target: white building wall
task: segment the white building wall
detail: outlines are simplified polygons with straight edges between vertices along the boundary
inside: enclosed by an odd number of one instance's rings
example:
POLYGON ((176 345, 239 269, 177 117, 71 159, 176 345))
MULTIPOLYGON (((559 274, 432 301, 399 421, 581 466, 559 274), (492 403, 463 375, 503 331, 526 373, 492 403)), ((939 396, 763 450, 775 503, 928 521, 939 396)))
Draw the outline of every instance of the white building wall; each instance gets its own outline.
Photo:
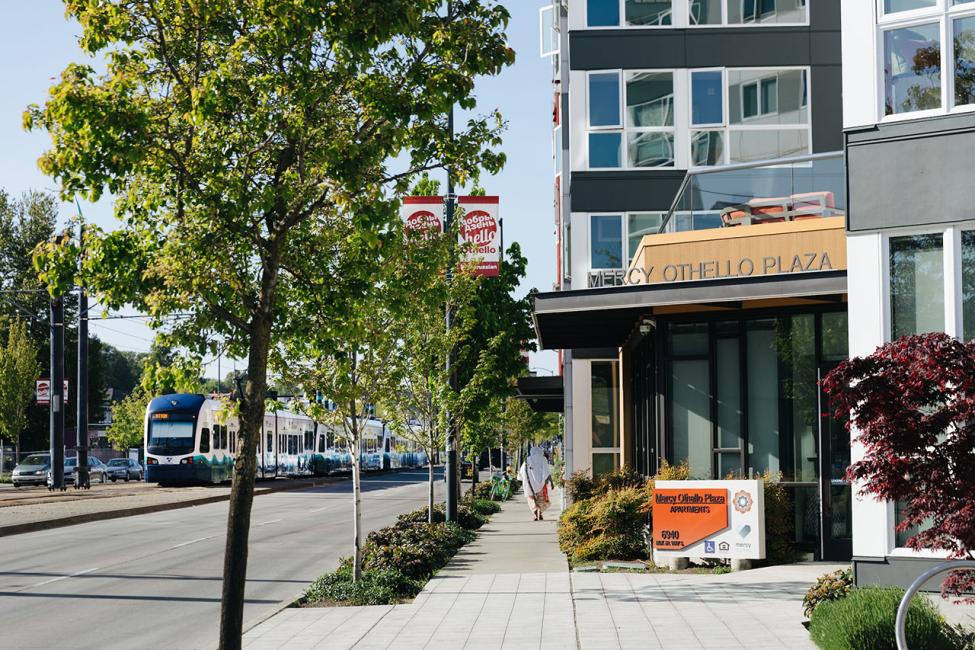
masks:
POLYGON ((841 7, 842 30, 841 35, 843 58, 842 74, 843 84, 843 116, 845 128, 864 126, 876 123, 880 107, 878 73, 880 66, 880 54, 877 44, 876 15, 876 2, 868 0, 843 0, 841 7))
POLYGON ((591 362, 587 360, 578 360, 572 359, 572 384, 571 388, 573 402, 572 425, 573 445, 573 466, 568 468, 569 475, 577 471, 591 469, 592 447, 591 416, 591 362))
MULTIPOLYGON (((886 340, 889 329, 889 312, 885 278, 887 274, 886 240, 879 232, 847 236, 848 277, 849 350, 850 356, 863 356, 871 353, 886 340)), ((892 508, 890 504, 870 497, 858 496, 863 484, 853 483, 854 498, 852 507, 853 527, 853 555, 861 557, 884 557, 893 546, 892 529, 892 508)), ((850 459, 855 462, 864 458, 864 448, 853 440, 850 459)))

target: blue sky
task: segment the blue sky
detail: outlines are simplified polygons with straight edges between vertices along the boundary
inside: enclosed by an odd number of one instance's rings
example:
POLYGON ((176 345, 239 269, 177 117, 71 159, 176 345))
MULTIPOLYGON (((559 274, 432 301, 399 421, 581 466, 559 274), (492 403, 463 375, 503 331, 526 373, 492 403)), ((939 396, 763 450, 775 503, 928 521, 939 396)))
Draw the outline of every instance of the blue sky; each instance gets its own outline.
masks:
MULTIPOLYGON (((512 17, 508 32, 510 42, 517 54, 517 62, 496 78, 482 79, 477 88, 479 107, 486 112, 498 106, 509 123, 503 148, 509 160, 505 169, 497 176, 481 180, 488 194, 500 194, 505 242, 519 241, 529 261, 528 274, 523 290, 535 287, 542 291, 550 290, 555 277, 555 239, 553 217, 553 182, 551 153, 552 71, 550 60, 538 57, 538 9, 544 0, 505 0, 512 17)), ((68 63, 84 59, 77 45, 80 26, 65 20, 62 3, 54 0, 1 0, 0 5, 0 61, 3 61, 3 91, 0 95, 0 186, 14 197, 30 189, 57 191, 54 182, 40 173, 36 161, 49 142, 45 132, 26 133, 22 128, 22 112, 30 103, 43 103, 50 85, 68 63)), ((136 321, 114 320, 107 323, 92 322, 91 330, 104 340, 122 349, 147 350, 153 333, 136 321)), ((104 200, 96 205, 81 204, 86 218, 108 229, 114 225, 110 203, 104 200)), ((554 353, 535 354, 531 366, 554 371, 557 362, 554 353)), ((62 218, 67 218, 75 212, 73 205, 62 205, 62 218)), ((233 361, 224 360, 222 373, 232 368, 233 361)), ((216 376, 216 365, 207 369, 207 375, 216 376)))

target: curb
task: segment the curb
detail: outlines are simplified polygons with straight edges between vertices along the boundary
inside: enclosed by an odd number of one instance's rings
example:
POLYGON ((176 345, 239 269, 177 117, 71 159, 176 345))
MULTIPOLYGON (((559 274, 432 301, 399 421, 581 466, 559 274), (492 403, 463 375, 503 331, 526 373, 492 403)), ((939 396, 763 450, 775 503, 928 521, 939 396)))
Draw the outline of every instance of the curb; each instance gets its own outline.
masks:
MULTIPOLYGON (((222 495, 212 496, 167 503, 146 505, 118 510, 111 510, 5 526, 0 526, 0 537, 41 531, 91 522, 191 507, 230 500, 230 493, 222 495)), ((277 492, 311 488, 340 482, 348 479, 344 477, 323 477, 318 479, 287 483, 280 486, 255 488, 254 497, 277 492)))

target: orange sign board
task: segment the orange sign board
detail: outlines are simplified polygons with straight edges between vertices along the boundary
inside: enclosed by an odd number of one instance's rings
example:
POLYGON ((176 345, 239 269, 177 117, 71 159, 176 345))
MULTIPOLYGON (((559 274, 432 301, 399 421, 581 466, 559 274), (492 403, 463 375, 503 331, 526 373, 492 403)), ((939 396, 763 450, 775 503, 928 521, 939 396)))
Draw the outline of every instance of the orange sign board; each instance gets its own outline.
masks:
POLYGON ((729 526, 728 489, 654 489, 653 494, 653 545, 656 550, 681 550, 725 529, 729 526))

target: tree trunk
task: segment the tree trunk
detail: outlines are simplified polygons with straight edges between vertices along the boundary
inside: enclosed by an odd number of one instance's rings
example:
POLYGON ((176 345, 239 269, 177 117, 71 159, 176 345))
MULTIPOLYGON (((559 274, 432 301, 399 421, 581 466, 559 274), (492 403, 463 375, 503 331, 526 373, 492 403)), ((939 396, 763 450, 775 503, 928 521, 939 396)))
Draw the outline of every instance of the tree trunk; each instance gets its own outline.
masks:
MULTIPOLYGON (((355 399, 351 399, 349 405, 350 421, 347 426, 350 433, 350 439, 349 443, 353 458, 352 475, 353 481, 353 581, 357 582, 361 576, 361 467, 360 463, 361 449, 361 437, 356 409, 355 399)), ((352 373, 354 383, 356 379, 356 360, 353 354, 352 373)))
POLYGON ((252 330, 248 361, 248 375, 240 405, 240 423, 229 508, 227 534, 225 549, 219 647, 223 650, 233 650, 241 647, 248 552, 248 543, 256 470, 257 440, 264 417, 268 350, 270 339, 270 322, 258 320, 252 330))
POLYGON ((433 523, 433 512, 435 500, 435 477, 434 466, 431 453, 429 458, 428 467, 428 523, 433 523))

